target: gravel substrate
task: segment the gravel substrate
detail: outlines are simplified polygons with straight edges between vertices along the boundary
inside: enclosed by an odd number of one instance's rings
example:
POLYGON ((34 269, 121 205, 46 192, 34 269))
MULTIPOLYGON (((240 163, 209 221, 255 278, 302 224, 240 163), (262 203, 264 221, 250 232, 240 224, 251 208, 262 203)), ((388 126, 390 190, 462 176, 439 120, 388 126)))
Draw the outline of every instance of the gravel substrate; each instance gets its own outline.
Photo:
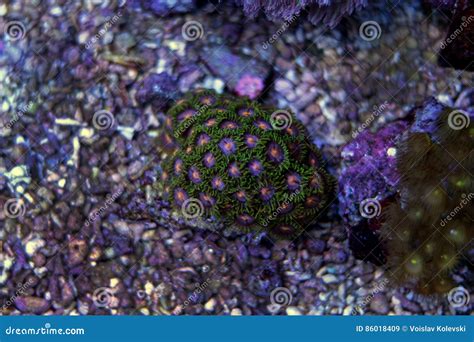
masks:
MULTIPOLYGON (((352 134, 373 115, 374 108, 384 104, 384 111, 369 126, 374 130, 409 115, 410 111, 432 95, 445 104, 465 109, 474 107, 474 74, 437 66, 437 52, 450 20, 444 12, 425 9, 416 1, 409 5, 363 9, 332 30, 306 22, 304 13, 289 25, 260 18, 246 18, 240 9, 216 2, 199 7, 192 1, 174 10, 160 7, 153 11, 142 7, 139 1, 63 1, 53 2, 24 0, 0 5, 0 28, 16 20, 24 26, 24 36, 16 40, 4 33, 0 45, 0 203, 5 209, 13 198, 15 211, 0 210, 0 301, 5 315, 42 314, 72 315, 113 314, 161 315, 184 314, 232 315, 281 314, 294 315, 409 314, 468 314, 474 310, 473 302, 458 308, 451 306, 445 295, 423 296, 392 282, 382 267, 354 258, 349 248, 345 224, 339 215, 336 201, 323 217, 295 241, 274 241, 264 236, 240 235, 212 222, 185 222, 160 196, 159 173, 166 153, 158 137, 165 110, 187 91, 200 88, 251 96, 262 102, 293 110, 324 153, 332 173, 339 175, 341 168, 340 148, 352 138, 352 134), (359 26, 369 19, 380 23, 380 37, 369 41, 360 37, 359 26), (200 24, 202 29, 197 38, 184 33, 183 27, 192 20, 200 24), (98 112, 103 110, 105 121, 97 121, 98 112)), ((472 266, 463 273, 472 276, 472 266)))

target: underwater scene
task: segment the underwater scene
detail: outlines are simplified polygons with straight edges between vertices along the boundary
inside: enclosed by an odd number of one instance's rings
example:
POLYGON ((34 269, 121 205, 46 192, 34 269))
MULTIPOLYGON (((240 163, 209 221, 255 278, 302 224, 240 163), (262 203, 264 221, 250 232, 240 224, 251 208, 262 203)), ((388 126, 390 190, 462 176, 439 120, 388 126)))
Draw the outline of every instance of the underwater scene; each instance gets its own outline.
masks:
POLYGON ((0 301, 2 315, 472 315, 474 303, 474 0, 13 0, 0 2, 0 301))

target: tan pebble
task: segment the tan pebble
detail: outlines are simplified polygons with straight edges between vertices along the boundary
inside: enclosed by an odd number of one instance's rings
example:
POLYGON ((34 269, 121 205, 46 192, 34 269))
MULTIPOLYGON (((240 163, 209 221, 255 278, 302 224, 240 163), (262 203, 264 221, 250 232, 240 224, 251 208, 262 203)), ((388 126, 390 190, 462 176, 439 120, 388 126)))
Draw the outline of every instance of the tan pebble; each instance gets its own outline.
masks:
POLYGON ((207 302, 205 303, 204 307, 206 311, 213 311, 213 308, 214 310, 216 304, 216 300, 213 298, 211 299, 207 302))
POLYGON ((230 315, 233 316, 238 316, 242 315, 242 311, 238 308, 234 308, 233 310, 232 308, 230 315))
POLYGON ((287 315, 291 316, 302 315, 301 311, 296 307, 292 306, 291 306, 286 309, 286 311, 287 315))

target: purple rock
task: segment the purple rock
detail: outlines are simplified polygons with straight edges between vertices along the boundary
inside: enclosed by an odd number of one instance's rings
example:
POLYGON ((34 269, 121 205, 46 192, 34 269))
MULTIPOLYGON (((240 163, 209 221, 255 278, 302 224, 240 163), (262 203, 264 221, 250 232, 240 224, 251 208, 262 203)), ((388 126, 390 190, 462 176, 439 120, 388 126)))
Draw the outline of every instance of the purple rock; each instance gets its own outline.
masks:
POLYGON ((191 11, 195 9, 195 0, 155 0, 151 1, 144 1, 145 7, 153 11, 156 15, 163 16, 170 14, 179 13, 185 13, 191 11))
POLYGON ((416 112, 416 119, 414 123, 409 130, 412 132, 423 132, 432 135, 435 130, 437 126, 437 121, 440 115, 446 108, 445 106, 438 102, 433 97, 425 102, 423 106, 416 112))
POLYGON ((437 102, 434 98, 430 98, 420 107, 412 111, 414 122, 410 125, 408 121, 399 121, 389 124, 375 133, 364 131, 342 149, 343 167, 339 179, 339 212, 349 227, 349 241, 352 252, 356 258, 362 258, 381 265, 385 262, 384 247, 380 242, 378 232, 383 220, 380 214, 389 203, 393 202, 399 178, 396 162, 397 143, 403 138, 405 132, 413 132, 426 133, 436 140, 436 129, 439 124, 438 119, 449 108, 437 102), (361 209, 364 203, 369 203, 374 212, 367 211, 362 214, 361 209))
POLYGON ((372 198, 376 198, 380 201, 387 198, 393 194, 398 181, 398 175, 396 171, 396 160, 394 152, 396 144, 401 134, 408 128, 408 124, 402 121, 398 121, 390 124, 374 133, 367 130, 362 132, 351 142, 344 147, 341 153, 344 165, 339 180, 339 212, 351 225, 357 223, 363 218, 359 211, 359 206, 362 201, 372 198))
POLYGON ((248 57, 233 53, 229 47, 223 46, 214 46, 203 49, 201 56, 214 75, 216 75, 224 80, 229 87, 237 91, 237 86, 239 86, 239 93, 258 96, 260 84, 252 84, 250 90, 250 84, 248 90, 243 90, 242 82, 238 82, 244 80, 244 85, 248 79, 257 79, 263 82, 268 76, 270 71, 269 67, 254 58, 248 57))
POLYGON ((38 297, 30 296, 26 296, 24 297, 20 297, 15 300, 15 305, 21 312, 25 313, 42 314, 47 311, 50 307, 50 303, 46 300, 42 298, 38 297))
POLYGON ((321 254, 325 250, 326 246, 326 244, 324 240, 316 239, 310 239, 306 241, 306 246, 310 252, 317 254, 321 254))
POLYGON ((259 296, 265 296, 269 295, 272 290, 277 287, 281 286, 282 280, 278 272, 277 263, 270 261, 272 262, 267 262, 256 268, 252 271, 250 273, 247 280, 248 280, 249 289, 255 294, 259 296))
POLYGON ((150 103, 154 106, 160 109, 164 107, 168 101, 176 100, 179 94, 177 86, 177 82, 175 78, 166 73, 162 73, 158 74, 154 73, 145 77, 139 85, 137 90, 136 97, 137 102, 143 105, 150 103))

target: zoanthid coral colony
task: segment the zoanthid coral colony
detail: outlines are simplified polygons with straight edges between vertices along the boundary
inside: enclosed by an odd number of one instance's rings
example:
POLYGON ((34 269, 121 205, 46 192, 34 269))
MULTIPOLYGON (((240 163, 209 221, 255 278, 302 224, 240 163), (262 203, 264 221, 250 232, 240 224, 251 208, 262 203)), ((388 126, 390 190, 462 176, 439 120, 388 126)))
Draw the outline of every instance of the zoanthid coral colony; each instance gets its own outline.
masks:
POLYGON ((218 95, 210 91, 198 91, 181 100, 169 111, 166 126, 168 133, 166 141, 176 140, 178 148, 171 155, 164 168, 163 179, 169 200, 185 217, 201 216, 218 218, 227 225, 245 232, 267 231, 270 236, 278 238, 295 237, 331 203, 335 189, 335 182, 325 169, 320 153, 309 139, 306 130, 289 111, 265 107, 248 99, 218 95), (189 212, 193 204, 194 213, 189 212))
POLYGON ((383 237, 387 242, 387 258, 390 272, 398 283, 412 285, 422 293, 444 293, 453 287, 451 273, 465 260, 470 260, 468 255, 474 236, 473 222, 474 212, 474 181, 471 174, 474 169, 474 127, 470 120, 469 114, 458 110, 446 109, 439 118, 435 129, 431 134, 423 132, 411 132, 407 134, 400 146, 397 158, 397 167, 400 173, 399 201, 389 206, 386 221, 382 228, 383 237))

